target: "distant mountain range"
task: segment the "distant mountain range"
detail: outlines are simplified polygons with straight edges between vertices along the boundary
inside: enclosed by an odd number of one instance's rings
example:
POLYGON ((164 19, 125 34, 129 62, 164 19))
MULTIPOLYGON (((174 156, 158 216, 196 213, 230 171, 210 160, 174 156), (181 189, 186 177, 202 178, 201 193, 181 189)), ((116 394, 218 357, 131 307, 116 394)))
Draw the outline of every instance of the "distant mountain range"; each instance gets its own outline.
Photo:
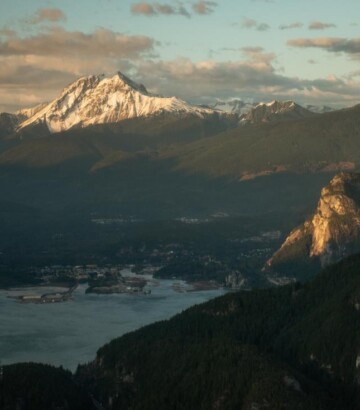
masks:
POLYGON ((316 114, 300 106, 292 101, 276 101, 276 100, 269 103, 261 103, 257 105, 245 114, 240 115, 240 125, 249 124, 258 124, 270 122, 275 121, 279 121, 292 120, 312 117, 316 114))
POLYGON ((20 133, 35 128, 39 132, 39 126, 51 133, 57 133, 76 128, 83 128, 93 125, 118 123, 126 119, 173 115, 179 116, 183 118, 194 116, 205 118, 210 116, 231 117, 235 123, 244 124, 254 124, 273 121, 279 121, 310 117, 313 112, 319 113, 331 111, 331 107, 309 106, 305 109, 291 101, 273 101, 269 103, 246 103, 238 99, 227 101, 218 101, 210 107, 191 105, 176 97, 165 97, 149 93, 144 85, 136 83, 122 73, 118 73, 109 79, 103 75, 94 75, 83 77, 66 87, 57 98, 49 103, 44 103, 31 108, 25 108, 14 114, 4 113, 0 114, 0 138, 15 132, 20 133))
MULTIPOLYGON (((0 138, 4 141, 0 150, 0 164, 35 164, 49 166, 89 154, 101 160, 101 166, 111 166, 129 156, 123 152, 155 151, 158 159, 171 158, 177 163, 179 168, 187 171, 218 176, 228 176, 244 179, 281 172, 298 172, 331 171, 356 168, 360 158, 359 150, 355 149, 358 139, 357 107, 350 109, 317 114, 291 101, 273 101, 268 103, 248 104, 236 99, 225 106, 219 102, 211 108, 191 105, 175 97, 163 97, 149 93, 143 85, 135 83, 120 72, 113 77, 95 76, 83 77, 66 87, 55 101, 29 109, 20 110, 17 114, 1 113, 0 118, 0 138), (63 135, 62 139, 47 139, 51 134, 63 135), (79 145, 79 138, 90 140, 79 145)), ((99 169, 98 165, 94 163, 91 169, 99 169)))
POLYGON ((233 128, 209 138, 195 141, 180 149, 169 150, 169 155, 177 159, 179 168, 193 172, 216 176, 231 176, 243 180, 247 180, 276 173, 293 172, 299 173, 334 172, 341 170, 354 170, 358 168, 360 163, 360 123, 358 119, 360 114, 360 105, 350 108, 318 115, 312 114, 304 118, 300 118, 283 121, 262 122, 233 128))
MULTIPOLYGON (((240 116, 247 114, 252 110, 259 106, 267 105, 271 105, 275 102, 280 103, 295 103, 292 101, 279 101, 275 100, 271 102, 267 103, 263 102, 256 102, 244 101, 240 99, 232 99, 230 100, 217 100, 214 104, 210 104, 209 107, 240 116)), ((336 109, 326 105, 318 105, 308 104, 302 107, 309 111, 320 114, 327 112, 330 112, 336 109)))
POLYGON ((44 209, 72 209, 80 206, 102 212, 107 207, 126 214, 163 215, 174 217, 222 212, 250 214, 291 209, 300 212, 314 207, 320 188, 339 170, 356 170, 360 163, 360 106, 321 114, 316 114, 290 101, 276 101, 258 104, 242 114, 220 111, 220 106, 211 108, 191 105, 175 97, 167 98, 149 93, 143 85, 137 84, 120 73, 110 78, 99 76, 84 77, 65 88, 58 98, 51 102, 13 114, 0 114, 0 177, 3 197, 9 202, 44 209))

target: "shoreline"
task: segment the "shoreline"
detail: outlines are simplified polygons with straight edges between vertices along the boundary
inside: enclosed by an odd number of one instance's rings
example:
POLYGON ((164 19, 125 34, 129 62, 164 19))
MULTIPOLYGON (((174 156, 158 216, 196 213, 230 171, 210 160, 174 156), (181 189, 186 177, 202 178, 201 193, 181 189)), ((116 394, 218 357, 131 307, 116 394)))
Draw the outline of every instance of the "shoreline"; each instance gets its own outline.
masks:
POLYGON ((26 289, 41 289, 41 288, 54 290, 57 288, 63 290, 61 291, 48 292, 40 294, 33 293, 33 294, 7 295, 7 297, 15 300, 20 303, 25 304, 39 304, 58 303, 65 302, 71 299, 73 293, 77 288, 79 284, 76 284, 67 288, 67 289, 63 286, 52 286, 50 287, 46 285, 35 287, 29 287, 8 289, 8 291, 12 291, 19 292, 26 289))

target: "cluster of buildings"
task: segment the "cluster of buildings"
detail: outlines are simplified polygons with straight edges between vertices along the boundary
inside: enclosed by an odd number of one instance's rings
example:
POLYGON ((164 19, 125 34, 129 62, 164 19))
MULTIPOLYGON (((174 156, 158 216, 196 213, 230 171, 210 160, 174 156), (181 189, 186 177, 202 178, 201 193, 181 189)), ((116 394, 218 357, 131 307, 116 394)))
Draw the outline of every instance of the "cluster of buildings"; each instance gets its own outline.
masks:
POLYGON ((59 279, 67 278, 76 280, 78 282, 86 282, 91 279, 95 279, 104 278, 108 276, 116 277, 121 276, 121 271, 125 268, 121 265, 114 265, 102 267, 95 264, 88 264, 86 265, 78 265, 74 266, 70 265, 55 265, 42 267, 37 270, 37 274, 41 276, 41 277, 45 283, 51 283, 59 279))

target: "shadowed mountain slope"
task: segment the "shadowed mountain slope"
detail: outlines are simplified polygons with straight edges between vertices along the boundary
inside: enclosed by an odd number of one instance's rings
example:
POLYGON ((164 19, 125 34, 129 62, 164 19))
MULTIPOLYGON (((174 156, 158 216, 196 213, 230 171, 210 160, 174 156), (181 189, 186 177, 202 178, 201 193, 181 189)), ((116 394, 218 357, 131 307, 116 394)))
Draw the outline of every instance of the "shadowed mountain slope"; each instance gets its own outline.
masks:
POLYGON ((312 172, 344 170, 350 170, 358 167, 360 163, 360 105, 351 108, 332 112, 305 119, 246 126, 238 128, 216 135, 210 139, 197 141, 167 153, 177 159, 180 168, 193 172, 199 172, 211 175, 230 175, 240 178, 246 179, 258 176, 287 171, 300 172, 312 172))
POLYGON ((100 349, 94 362, 78 369, 78 377, 109 409, 188 408, 251 409, 255 408, 328 409, 357 409, 359 405, 359 311, 360 278, 358 272, 360 257, 356 255, 324 271, 312 282, 305 285, 295 284, 280 288, 247 292, 232 293, 201 305, 193 307, 169 320, 145 327, 111 342, 100 349))

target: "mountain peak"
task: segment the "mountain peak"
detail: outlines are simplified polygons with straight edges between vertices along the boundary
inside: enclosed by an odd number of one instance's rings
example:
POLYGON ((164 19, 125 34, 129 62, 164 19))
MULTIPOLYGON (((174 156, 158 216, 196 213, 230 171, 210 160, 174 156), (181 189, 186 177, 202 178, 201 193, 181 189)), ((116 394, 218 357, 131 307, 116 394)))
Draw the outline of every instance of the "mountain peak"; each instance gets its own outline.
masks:
POLYGON ((170 113, 178 115, 195 115, 200 117, 217 114, 215 110, 208 108, 193 106, 175 97, 166 97, 150 94, 142 84, 138 84, 122 73, 118 73, 111 77, 103 75, 92 75, 82 77, 72 83, 63 90, 59 97, 35 113, 20 124, 18 131, 39 123, 45 124, 51 133, 64 131, 74 127, 84 127, 95 124, 114 123, 130 118, 151 116, 166 113, 170 113))
POLYGON ((123 84, 128 86, 135 90, 136 90, 146 95, 150 95, 149 94, 147 90, 143 84, 139 84, 135 82, 128 77, 124 74, 119 71, 117 73, 112 79, 116 79, 118 78, 123 84))
POLYGON ((294 101, 290 100, 272 100, 271 102, 265 103, 262 102, 257 105, 265 105, 268 107, 283 107, 292 108, 296 106, 297 105, 294 101))
POLYGON ((320 198, 315 213, 300 226, 291 232, 281 247, 267 263, 267 267, 277 268, 282 265, 295 264, 302 260, 318 260, 321 265, 325 266, 360 250, 360 173, 340 172, 321 191, 320 198))
POLYGON ((84 76, 76 80, 68 86, 63 89, 61 96, 74 92, 78 94, 83 93, 96 88, 100 86, 108 91, 136 91, 141 93, 145 95, 150 95, 144 86, 135 82, 125 75, 119 71, 114 76, 108 77, 104 74, 84 76))

